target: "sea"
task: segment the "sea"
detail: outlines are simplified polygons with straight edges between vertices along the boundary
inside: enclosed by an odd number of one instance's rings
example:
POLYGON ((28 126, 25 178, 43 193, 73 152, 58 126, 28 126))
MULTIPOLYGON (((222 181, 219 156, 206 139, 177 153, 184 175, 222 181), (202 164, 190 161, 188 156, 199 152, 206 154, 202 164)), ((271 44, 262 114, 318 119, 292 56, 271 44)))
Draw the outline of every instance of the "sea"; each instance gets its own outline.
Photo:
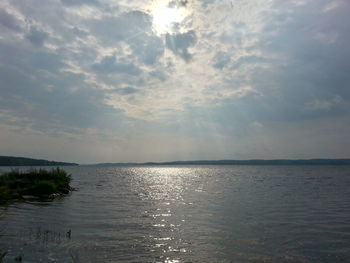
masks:
MULTIPOLYGON (((96 263, 115 262, 127 263, 146 262, 180 263, 185 262, 218 262, 257 263, 263 262, 290 263, 314 262, 325 263, 350 262, 350 166, 215 166, 191 166, 96 167, 92 166, 81 166, 63 167, 73 178, 72 185, 76 190, 66 196, 50 200, 30 200, 0 206, 0 252, 5 254, 2 263, 15 262, 35 263, 42 262, 92 262, 96 263)), ((1 167, 0 172, 8 171, 10 167, 1 167)))

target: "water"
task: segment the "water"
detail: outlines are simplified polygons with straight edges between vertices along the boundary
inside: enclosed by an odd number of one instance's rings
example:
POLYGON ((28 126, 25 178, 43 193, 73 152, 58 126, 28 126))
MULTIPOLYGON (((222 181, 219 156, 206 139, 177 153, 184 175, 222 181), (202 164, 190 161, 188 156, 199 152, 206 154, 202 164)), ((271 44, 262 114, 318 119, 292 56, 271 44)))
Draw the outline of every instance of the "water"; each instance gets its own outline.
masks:
POLYGON ((74 180, 72 185, 78 189, 69 196, 49 202, 29 201, 25 203, 15 203, 5 207, 0 207, 0 248, 9 252, 2 262, 15 262, 14 258, 22 253, 23 262, 163 262, 171 263, 180 262, 284 262, 350 262, 350 167, 324 166, 204 166, 164 167, 65 167, 66 171, 72 174, 74 180), (71 238, 66 234, 71 228, 71 238))

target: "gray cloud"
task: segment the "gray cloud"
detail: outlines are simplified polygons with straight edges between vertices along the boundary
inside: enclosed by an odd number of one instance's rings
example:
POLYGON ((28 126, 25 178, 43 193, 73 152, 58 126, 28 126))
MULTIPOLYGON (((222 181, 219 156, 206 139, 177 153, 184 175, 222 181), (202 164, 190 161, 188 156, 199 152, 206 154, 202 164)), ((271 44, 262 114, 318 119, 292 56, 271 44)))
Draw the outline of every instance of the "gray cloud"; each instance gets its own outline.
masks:
POLYGON ((132 41, 140 35, 143 37, 152 32, 152 18, 147 14, 143 12, 139 11, 131 11, 129 12, 124 12, 117 16, 109 16, 103 17, 99 19, 95 19, 90 21, 92 32, 110 43, 117 41, 123 41, 127 42, 132 41), (103 28, 103 30, 100 29, 103 28))
POLYGON ((222 52, 217 52, 214 58, 213 59, 213 66, 216 68, 221 70, 228 65, 229 62, 230 64, 230 55, 226 53, 222 52))
POLYGON ((167 75, 162 71, 152 71, 151 73, 150 71, 150 76, 157 79, 161 81, 164 81, 168 79, 167 75))
POLYGON ((30 29, 29 33, 26 36, 26 37, 34 46, 38 46, 39 47, 43 45, 45 41, 48 37, 48 35, 47 33, 32 26, 30 29))
POLYGON ((186 61, 192 60, 191 59, 193 55, 189 53, 188 48, 192 46, 196 43, 196 36, 195 31, 192 30, 185 33, 171 34, 167 33, 166 36, 166 44, 167 48, 171 50, 175 54, 180 57, 186 61))
POLYGON ((108 92, 115 93, 117 93, 121 95, 129 95, 139 93, 140 91, 139 89, 131 87, 127 87, 125 88, 117 88, 112 90, 108 90, 108 92))
POLYGON ((141 73, 140 69, 131 63, 125 62, 118 62, 115 56, 114 55, 112 56, 108 56, 103 58, 101 62, 93 65, 92 68, 94 71, 103 74, 114 74, 123 73, 131 75, 137 75, 141 73))
POLYGON ((161 38, 155 35, 152 30, 152 19, 149 14, 139 11, 122 12, 119 16, 107 16, 100 19, 90 21, 92 32, 95 34, 107 44, 113 46, 117 42, 123 42, 130 46, 134 56, 142 63, 149 65, 153 65, 162 54, 164 49, 161 38))
POLYGON ((168 5, 170 7, 184 7, 188 6, 189 2, 188 0, 172 0, 174 1, 170 1, 168 5))
POLYGON ((103 103, 104 97, 104 93, 90 86, 86 86, 84 75, 62 71, 66 66, 59 56, 42 51, 26 51, 22 50, 17 47, 0 44, 0 48, 3 52, 0 55, 0 89, 1 93, 0 100, 0 112, 4 113, 1 120, 2 123, 10 123, 22 127, 26 126, 38 130, 47 132, 64 131, 73 131, 93 126, 101 118, 110 114, 114 114, 117 119, 118 111, 111 109, 103 103))
POLYGON ((87 5, 98 5, 99 3, 99 1, 97 0, 61 0, 62 4, 69 6, 87 5))
POLYGON ((138 57, 141 62, 147 65, 152 65, 156 63, 158 58, 163 54, 164 49, 162 41, 159 37, 155 36, 145 36, 141 37, 135 37, 134 41, 131 41, 130 44, 134 54, 138 57))
POLYGON ((17 18, 4 10, 0 9, 0 24, 12 30, 17 31, 21 31, 21 28, 20 23, 17 18))
POLYGON ((335 13, 322 12, 321 3, 308 2, 305 6, 297 6, 290 2, 274 1, 274 12, 269 17, 270 22, 264 27, 254 48, 265 57, 253 55, 242 56, 238 59, 229 58, 229 54, 219 53, 214 57, 213 66, 219 69, 246 73, 242 81, 237 77, 228 80, 233 84, 238 83, 254 86, 263 96, 251 102, 244 99, 238 100, 227 100, 227 104, 221 110, 226 113, 230 111, 239 119, 237 115, 242 114, 246 119, 267 122, 271 121, 285 123, 291 122, 295 123, 333 117, 348 116, 350 112, 350 92, 349 88, 350 82, 350 75, 346 72, 350 65, 350 37, 346 32, 350 31, 350 26, 346 22, 346 8, 336 10, 335 13), (315 13, 311 10, 320 10, 315 13))
POLYGON ((242 56, 240 57, 236 60, 232 61, 232 64, 230 68, 232 70, 237 70, 241 68, 243 66, 251 65, 255 65, 260 64, 265 62, 266 63, 270 64, 272 61, 263 57, 255 55, 245 55, 247 56, 242 56))

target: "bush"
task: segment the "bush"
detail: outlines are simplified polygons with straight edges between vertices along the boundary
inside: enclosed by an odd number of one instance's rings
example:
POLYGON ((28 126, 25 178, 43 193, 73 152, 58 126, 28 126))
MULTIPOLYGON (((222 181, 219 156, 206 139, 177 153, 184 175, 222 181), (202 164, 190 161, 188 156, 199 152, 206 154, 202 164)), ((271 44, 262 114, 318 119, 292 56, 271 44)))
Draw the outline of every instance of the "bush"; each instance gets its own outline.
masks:
POLYGON ((8 200, 12 198, 12 193, 11 189, 10 189, 6 186, 0 186, 0 203, 3 200, 8 200))
POLYGON ((30 191, 29 191, 31 195, 38 196, 50 195, 56 193, 57 189, 56 185, 53 182, 49 181, 40 181, 36 183, 35 184, 31 189, 30 187, 30 191))
POLYGON ((0 200, 6 200, 15 199, 24 195, 29 195, 41 197, 44 196, 48 196, 54 194, 66 194, 73 189, 69 185, 71 181, 71 176, 66 173, 63 169, 57 168, 56 169, 48 170, 41 169, 37 170, 36 169, 32 169, 26 172, 20 172, 17 170, 13 170, 7 173, 0 175, 0 200))

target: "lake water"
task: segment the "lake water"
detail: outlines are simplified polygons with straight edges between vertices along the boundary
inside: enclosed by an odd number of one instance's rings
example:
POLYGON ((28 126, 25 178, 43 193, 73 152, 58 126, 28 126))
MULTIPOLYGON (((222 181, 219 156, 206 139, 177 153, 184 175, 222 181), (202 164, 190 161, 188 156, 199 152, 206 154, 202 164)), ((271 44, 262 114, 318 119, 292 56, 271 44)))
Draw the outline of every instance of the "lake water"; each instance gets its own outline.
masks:
MULTIPOLYGON (((350 167, 324 166, 182 166, 165 167, 64 167, 73 176, 72 186, 78 189, 68 196, 48 202, 29 201, 25 203, 15 203, 5 207, 0 207, 0 249, 9 251, 2 262, 15 262, 14 258, 22 253, 23 262, 165 262, 169 263, 182 262, 314 262, 323 263, 350 262, 350 167), (71 238, 65 234, 71 229, 71 238)), ((0 168, 2 172, 9 168, 0 168)))

